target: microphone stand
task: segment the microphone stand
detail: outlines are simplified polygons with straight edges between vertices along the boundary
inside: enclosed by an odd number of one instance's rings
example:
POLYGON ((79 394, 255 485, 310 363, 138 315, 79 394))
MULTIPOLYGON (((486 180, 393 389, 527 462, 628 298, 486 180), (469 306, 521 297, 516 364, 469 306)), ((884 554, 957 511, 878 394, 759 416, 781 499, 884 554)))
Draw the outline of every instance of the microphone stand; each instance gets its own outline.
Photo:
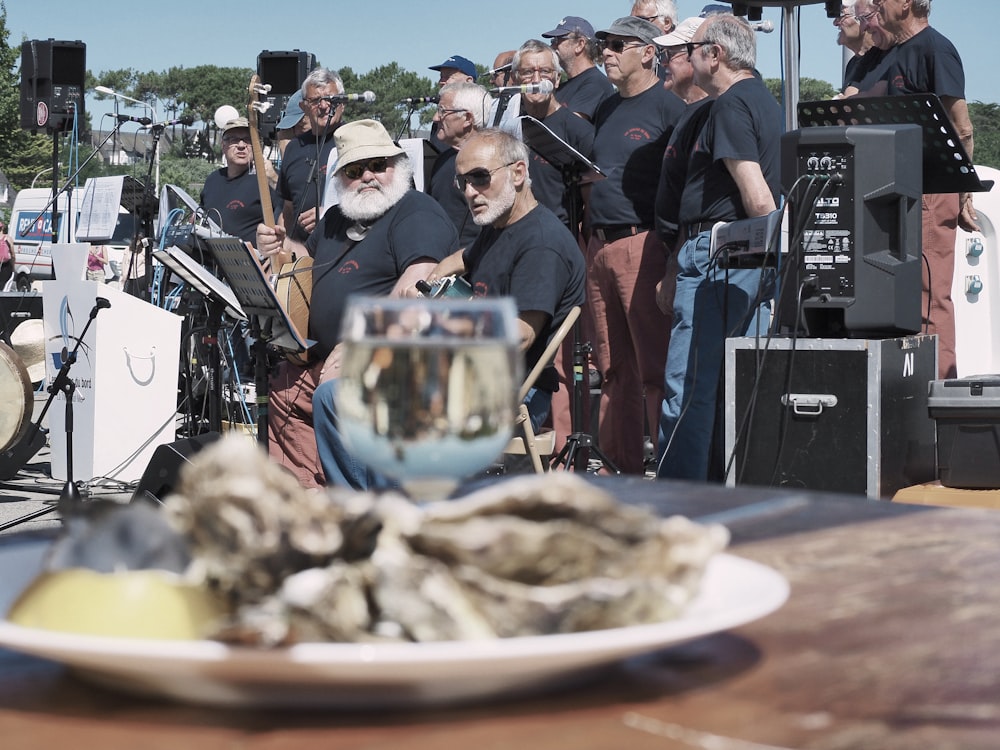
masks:
POLYGON ((73 397, 77 386, 69 377, 70 370, 77 360, 78 351, 88 331, 101 309, 110 308, 111 302, 105 298, 97 297, 88 319, 71 352, 65 354, 59 371, 47 389, 49 396, 32 429, 37 433, 57 393, 62 392, 65 396, 66 461, 67 477, 57 503, 1 525, 0 532, 47 514, 58 509, 63 516, 73 512, 83 501, 78 484, 73 479, 73 397))
MULTIPOLYGON (((153 148, 148 167, 140 209, 141 213, 141 224, 143 236, 150 238, 154 237, 153 224, 153 201, 149 200, 150 186, 153 176, 154 163, 158 152, 158 144, 167 124, 154 124, 149 129, 153 139, 153 148)), ((148 302, 153 303, 153 291, 152 287, 153 269, 152 242, 147 242, 144 246, 144 281, 145 295, 143 299, 148 302)))

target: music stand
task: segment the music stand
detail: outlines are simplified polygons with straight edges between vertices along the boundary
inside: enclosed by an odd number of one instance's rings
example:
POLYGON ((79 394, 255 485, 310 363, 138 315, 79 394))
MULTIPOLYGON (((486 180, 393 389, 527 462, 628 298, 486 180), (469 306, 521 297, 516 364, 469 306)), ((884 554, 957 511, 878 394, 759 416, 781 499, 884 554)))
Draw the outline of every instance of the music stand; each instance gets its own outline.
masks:
POLYGON ((859 97, 837 100, 805 102, 798 105, 799 127, 914 124, 921 127, 923 134, 923 193, 988 192, 992 187, 993 181, 981 181, 952 124, 937 95, 928 93, 921 94, 877 97, 859 97))
POLYGON ((298 330, 281 305, 253 249, 246 243, 235 237, 202 238, 197 240, 213 258, 228 282, 236 299, 251 323, 251 334, 254 338, 255 382, 257 398, 257 442, 266 447, 268 442, 268 373, 266 349, 267 344, 291 353, 304 353, 314 342, 308 339, 298 330))
MULTIPOLYGON (((568 197, 568 222, 574 232, 579 223, 579 186, 607 178, 598 166, 560 138, 540 121, 529 115, 524 115, 519 118, 522 128, 523 142, 550 164, 560 170, 568 197)), ((572 466, 575 471, 587 471, 588 451, 592 451, 605 467, 616 474, 622 473, 594 442, 592 435, 583 430, 583 408, 586 398, 585 376, 592 346, 589 342, 582 342, 580 318, 573 326, 573 387, 571 391, 571 415, 572 431, 561 450, 552 461, 551 466, 565 465, 567 469, 572 466)))
POLYGON ((175 247, 153 250, 152 256, 204 296, 209 306, 209 316, 207 326, 210 335, 206 339, 211 345, 208 359, 209 387, 209 426, 212 431, 221 432, 222 423, 221 414, 222 388, 220 346, 217 333, 222 326, 223 313, 236 320, 246 320, 247 317, 231 290, 202 266, 181 250, 175 247))

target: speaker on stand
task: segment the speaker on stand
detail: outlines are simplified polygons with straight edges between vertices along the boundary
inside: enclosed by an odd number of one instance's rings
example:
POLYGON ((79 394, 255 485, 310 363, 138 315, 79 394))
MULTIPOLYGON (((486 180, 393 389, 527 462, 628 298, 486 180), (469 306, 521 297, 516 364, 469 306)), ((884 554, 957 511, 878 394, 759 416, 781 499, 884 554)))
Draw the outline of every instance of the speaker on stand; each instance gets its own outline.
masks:
POLYGON ((303 81, 315 66, 315 56, 311 53, 298 50, 286 51, 274 51, 264 50, 258 54, 257 71, 260 82, 271 87, 267 95, 267 101, 270 106, 258 118, 262 136, 266 141, 273 142, 276 137, 276 125, 281 118, 290 97, 299 90, 303 81))
POLYGON ((20 126, 33 132, 43 131, 53 133, 71 130, 75 115, 82 121, 84 113, 84 101, 86 66, 86 45, 80 41, 60 41, 49 39, 24 41, 21 46, 20 126))

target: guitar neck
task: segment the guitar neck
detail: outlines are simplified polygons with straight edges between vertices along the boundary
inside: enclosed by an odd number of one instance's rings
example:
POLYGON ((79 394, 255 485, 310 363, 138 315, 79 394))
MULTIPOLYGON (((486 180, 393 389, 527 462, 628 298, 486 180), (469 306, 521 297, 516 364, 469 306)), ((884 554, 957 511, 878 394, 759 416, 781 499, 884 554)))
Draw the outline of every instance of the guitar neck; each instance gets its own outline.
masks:
POLYGON ((262 150, 259 132, 256 126, 256 122, 252 122, 250 130, 253 155, 260 201, 262 206, 263 222, 271 228, 275 225, 273 205, 271 199, 270 186, 267 179, 265 160, 262 150))

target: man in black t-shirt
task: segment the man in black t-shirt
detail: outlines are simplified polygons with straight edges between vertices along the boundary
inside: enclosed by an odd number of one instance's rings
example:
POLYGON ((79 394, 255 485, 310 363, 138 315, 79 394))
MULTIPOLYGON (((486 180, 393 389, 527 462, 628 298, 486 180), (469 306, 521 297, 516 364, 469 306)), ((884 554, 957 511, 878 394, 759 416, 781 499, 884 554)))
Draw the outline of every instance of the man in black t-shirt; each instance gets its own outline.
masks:
MULTIPOLYGON (((305 245, 313 259, 308 335, 316 343, 308 350, 312 364, 304 368, 284 361, 270 384, 269 414, 270 456, 294 473, 306 488, 328 484, 368 487, 369 475, 365 467, 346 451, 340 441, 333 404, 340 363, 340 325, 346 298, 352 294, 401 296, 413 290, 416 282, 426 277, 433 267, 457 247, 457 235, 449 218, 432 198, 411 188, 412 168, 402 149, 394 143, 381 124, 371 120, 359 120, 340 127, 335 135, 339 157, 331 185, 338 192, 339 204, 328 210, 305 245)), ((285 237, 284 228, 258 226, 258 245, 267 256, 278 255, 285 237)))
POLYGON ((551 45, 558 55, 561 65, 567 76, 567 80, 560 88, 556 96, 557 100, 575 114, 592 122, 596 111, 602 101, 614 93, 614 86, 596 65, 601 59, 592 24, 581 17, 567 16, 560 20, 555 28, 542 34, 543 38, 551 39, 551 45))
POLYGON ((484 119, 492 102, 485 88, 469 81, 445 84, 441 89, 437 110, 433 118, 438 138, 445 148, 437 157, 431 170, 429 194, 439 202, 454 223, 459 236, 459 247, 467 247, 478 235, 479 229, 474 223, 464 198, 454 185, 455 169, 455 159, 464 142, 475 132, 484 126, 484 119))
POLYGON ((327 167, 330 153, 334 146, 334 133, 342 120, 344 104, 332 104, 322 98, 344 93, 344 86, 338 74, 326 68, 317 68, 308 75, 301 87, 301 107, 309 121, 310 130, 290 140, 284 151, 278 184, 283 203, 282 216, 290 241, 290 248, 298 250, 315 227, 320 216, 327 179, 327 167))
POLYGON ((756 35, 745 19, 729 15, 712 15, 698 28, 688 47, 696 84, 715 99, 688 159, 686 180, 677 213, 685 241, 679 250, 673 320, 664 379, 664 397, 659 423, 659 477, 721 480, 723 434, 718 430, 718 397, 726 336, 744 336, 751 330, 760 305, 773 296, 773 269, 721 269, 710 254, 712 224, 767 215, 777 208, 780 190, 779 158, 783 115, 780 106, 754 72, 756 60, 756 35))
MULTIPOLYGON (((538 203, 529 187, 527 147, 511 134, 495 129, 486 129, 472 136, 459 153, 456 164, 458 186, 463 192, 481 232, 473 245, 448 257, 428 275, 429 282, 453 274, 465 274, 476 296, 510 296, 517 305, 522 349, 525 353, 526 372, 535 365, 554 333, 571 308, 584 302, 584 263, 574 237, 548 209, 538 203)), ((533 427, 538 430, 548 413, 552 394, 559 384, 554 368, 548 367, 525 400, 533 427)))
POLYGON ((669 323, 656 304, 656 285, 663 278, 667 264, 662 245, 653 229, 655 197, 665 145, 684 110, 684 102, 672 92, 664 89, 655 71, 658 49, 653 40, 661 33, 657 27, 635 16, 620 18, 596 35, 603 42, 605 71, 619 91, 602 103, 595 117, 594 160, 608 178, 591 184, 588 202, 591 232, 587 252, 588 300, 594 323, 594 362, 603 376, 598 433, 601 450, 624 473, 641 475, 644 471, 646 425, 655 425, 661 396, 669 323))
MULTIPOLYGON (((226 123, 222 131, 222 143, 226 162, 225 166, 213 172, 207 177, 200 196, 200 204, 210 219, 216 222, 224 232, 253 244, 255 239, 257 225, 263 220, 261 199, 256 176, 251 170, 253 159, 249 126, 247 119, 240 116, 226 123)), ((280 209, 280 200, 277 194, 269 188, 270 199, 275 212, 274 219, 280 209)))

